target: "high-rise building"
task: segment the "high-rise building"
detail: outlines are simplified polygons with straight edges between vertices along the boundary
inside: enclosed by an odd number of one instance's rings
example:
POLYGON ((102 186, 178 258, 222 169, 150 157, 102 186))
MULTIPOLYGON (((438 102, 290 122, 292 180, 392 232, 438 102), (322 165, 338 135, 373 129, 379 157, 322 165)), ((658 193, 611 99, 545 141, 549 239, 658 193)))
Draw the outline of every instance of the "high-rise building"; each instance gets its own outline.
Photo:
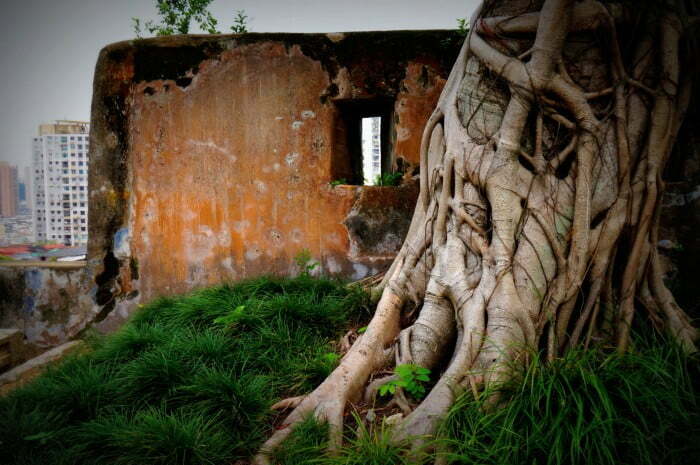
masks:
POLYGON ((377 177, 381 172, 381 142, 380 138, 381 132, 381 117, 368 117, 362 119, 362 145, 363 167, 364 185, 374 185, 377 177))
POLYGON ((0 217, 13 217, 17 215, 18 193, 17 167, 11 165, 6 162, 0 162, 0 217))
POLYGON ((38 137, 33 138, 33 163, 32 167, 34 179, 33 186, 33 219, 36 242, 56 242, 72 246, 87 244, 88 193, 89 139, 89 124, 85 122, 60 120, 49 124, 40 124, 38 137))

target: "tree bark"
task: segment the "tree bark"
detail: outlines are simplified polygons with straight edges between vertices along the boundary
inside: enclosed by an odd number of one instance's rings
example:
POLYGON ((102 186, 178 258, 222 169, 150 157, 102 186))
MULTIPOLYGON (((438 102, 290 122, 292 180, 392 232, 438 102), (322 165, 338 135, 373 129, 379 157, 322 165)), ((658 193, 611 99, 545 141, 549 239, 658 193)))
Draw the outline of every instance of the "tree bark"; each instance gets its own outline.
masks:
MULTIPOLYGON (((571 348, 606 343, 623 352, 629 349, 633 318, 648 318, 660 325, 688 351, 695 351, 696 331, 663 282, 657 250, 660 201, 664 186, 661 177, 690 99, 692 77, 687 67, 690 47, 681 2, 641 5, 603 4, 595 0, 498 1, 486 1, 474 15, 468 35, 435 110, 425 127, 420 157, 420 195, 406 242, 379 287, 383 293, 373 320, 327 380, 305 398, 263 447, 256 461, 267 464, 269 454, 305 415, 312 414, 329 422, 332 448, 341 445, 343 412, 348 402, 357 402, 373 374, 394 364, 412 363, 440 372, 436 384, 415 409, 402 398, 396 402, 409 412, 395 430, 396 438, 431 435, 459 394, 469 388, 475 392, 508 379, 513 363, 525 363, 531 350, 543 349, 550 361, 571 348), (637 300, 644 302, 646 310, 638 312, 637 300)), ((369 398, 378 385, 370 385, 369 398)))

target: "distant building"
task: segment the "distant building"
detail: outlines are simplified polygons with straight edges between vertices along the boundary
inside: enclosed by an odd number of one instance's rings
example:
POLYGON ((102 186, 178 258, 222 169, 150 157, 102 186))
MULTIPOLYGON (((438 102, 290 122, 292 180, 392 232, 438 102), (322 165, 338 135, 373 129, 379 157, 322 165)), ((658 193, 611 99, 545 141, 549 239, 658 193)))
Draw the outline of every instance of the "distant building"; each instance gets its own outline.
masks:
POLYGON ((32 170, 31 166, 25 166, 24 170, 24 174, 22 177, 25 188, 25 199, 26 203, 25 206, 29 215, 31 213, 33 202, 32 188, 33 182, 32 170))
POLYGON ((18 191, 17 168, 5 162, 0 162, 0 217, 13 217, 17 215, 18 199, 18 191))
POLYGON ((85 122, 60 120, 53 123, 40 125, 38 137, 33 138, 33 153, 32 164, 33 178, 33 219, 36 242, 58 242, 70 246, 87 245, 88 194, 87 189, 89 157, 88 153, 89 143, 89 124, 85 122))
POLYGON ((381 142, 380 138, 381 132, 381 117, 370 117, 362 119, 362 145, 363 167, 364 185, 374 185, 377 177, 381 172, 381 142))
POLYGON ((30 244, 34 241, 33 226, 33 222, 31 214, 21 214, 8 218, 0 218, 0 247, 12 245, 26 244, 30 244))

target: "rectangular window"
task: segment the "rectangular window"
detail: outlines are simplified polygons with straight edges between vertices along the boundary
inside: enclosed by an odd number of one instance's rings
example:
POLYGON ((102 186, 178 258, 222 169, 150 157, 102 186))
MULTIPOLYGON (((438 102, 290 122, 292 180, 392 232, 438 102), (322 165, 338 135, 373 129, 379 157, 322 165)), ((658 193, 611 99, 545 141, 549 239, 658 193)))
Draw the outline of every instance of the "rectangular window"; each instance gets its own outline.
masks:
POLYGON ((392 149, 392 140, 394 100, 386 98, 373 98, 371 99, 344 99, 335 101, 336 113, 334 144, 331 161, 331 181, 342 180, 348 184, 363 185, 374 185, 378 176, 382 174, 391 172, 394 164, 392 149))

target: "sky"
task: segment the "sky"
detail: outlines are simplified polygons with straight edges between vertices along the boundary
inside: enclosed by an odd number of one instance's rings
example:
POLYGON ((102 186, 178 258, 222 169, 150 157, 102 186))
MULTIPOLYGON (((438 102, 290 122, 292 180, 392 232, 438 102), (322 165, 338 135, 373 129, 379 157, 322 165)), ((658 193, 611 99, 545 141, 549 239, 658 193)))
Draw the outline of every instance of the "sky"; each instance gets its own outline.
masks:
MULTIPOLYGON (((0 141, 0 159, 22 167, 30 164, 31 138, 36 135, 39 123, 62 119, 89 121, 94 66, 100 49, 110 43, 134 38, 131 18, 157 19, 154 0, 18 0, 4 5, 0 19, 0 141)), ((209 9, 219 22, 219 29, 224 32, 230 28, 236 10, 243 9, 249 17, 248 25, 251 32, 331 32, 369 30, 426 29, 456 29, 457 19, 470 16, 476 5, 475 0, 214 0, 209 9)))

